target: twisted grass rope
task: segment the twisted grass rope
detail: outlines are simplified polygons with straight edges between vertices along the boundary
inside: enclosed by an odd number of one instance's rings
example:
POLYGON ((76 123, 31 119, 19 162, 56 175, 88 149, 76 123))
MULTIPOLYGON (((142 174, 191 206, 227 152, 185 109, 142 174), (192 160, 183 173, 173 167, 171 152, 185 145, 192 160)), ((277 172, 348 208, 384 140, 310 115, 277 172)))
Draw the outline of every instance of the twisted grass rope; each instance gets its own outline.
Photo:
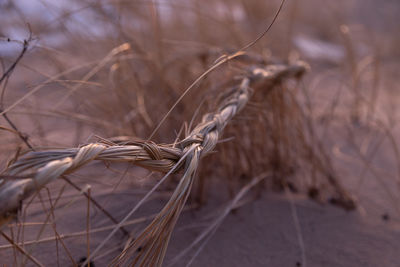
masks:
MULTIPOLYGON (((298 62, 292 65, 269 65, 262 67, 254 67, 249 70, 238 86, 234 88, 221 104, 217 111, 204 115, 201 122, 189 133, 187 137, 176 145, 157 144, 146 141, 131 141, 122 145, 110 142, 101 142, 88 144, 78 148, 48 151, 31 152, 14 163, 5 171, 5 176, 16 177, 28 177, 19 179, 0 179, 0 227, 15 217, 23 200, 31 196, 42 187, 61 176, 75 171, 93 160, 125 162, 130 162, 148 169, 165 173, 171 170, 183 169, 183 176, 173 194, 168 202, 158 215, 121 255, 114 260, 112 265, 137 264, 141 266, 161 266, 172 231, 188 197, 192 186, 200 158, 214 149, 224 128, 229 122, 247 103, 252 93, 250 87, 253 83, 262 82, 268 89, 284 79, 292 77, 301 77, 308 67, 302 62, 298 62), (175 166, 184 155, 186 157, 181 166, 175 166), (143 247, 141 251, 132 257, 139 247, 143 247)), ((92 253, 93 256, 99 248, 92 253)))

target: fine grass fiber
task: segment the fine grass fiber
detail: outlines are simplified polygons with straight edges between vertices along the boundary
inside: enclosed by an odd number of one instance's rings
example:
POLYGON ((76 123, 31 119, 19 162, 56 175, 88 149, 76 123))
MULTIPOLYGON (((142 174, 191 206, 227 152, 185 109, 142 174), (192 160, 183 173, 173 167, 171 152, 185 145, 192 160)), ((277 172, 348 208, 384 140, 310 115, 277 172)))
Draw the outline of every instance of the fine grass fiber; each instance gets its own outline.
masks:
POLYGON ((398 186, 400 179, 400 155, 398 147, 396 75, 399 38, 392 20, 400 6, 388 0, 384 9, 374 10, 373 1, 354 0, 323 4, 316 0, 268 1, 247 0, 189 1, 70 1, 66 4, 50 1, 21 1, 0 2, 0 51, 1 67, 0 130, 1 138, 0 161, 3 171, 0 177, 0 263, 9 266, 151 266, 192 264, 213 234, 220 228, 224 219, 253 199, 272 192, 282 193, 290 199, 299 245, 302 249, 301 265, 307 263, 304 242, 293 196, 303 196, 321 204, 331 203, 345 210, 356 210, 362 214, 373 214, 375 206, 368 203, 375 198, 392 218, 400 217, 398 186), (188 246, 175 255, 168 255, 168 244, 174 245, 174 236, 182 215, 212 209, 226 202, 225 207, 205 225, 197 236, 189 236, 188 246), (386 15, 384 20, 376 20, 375 12, 386 15))

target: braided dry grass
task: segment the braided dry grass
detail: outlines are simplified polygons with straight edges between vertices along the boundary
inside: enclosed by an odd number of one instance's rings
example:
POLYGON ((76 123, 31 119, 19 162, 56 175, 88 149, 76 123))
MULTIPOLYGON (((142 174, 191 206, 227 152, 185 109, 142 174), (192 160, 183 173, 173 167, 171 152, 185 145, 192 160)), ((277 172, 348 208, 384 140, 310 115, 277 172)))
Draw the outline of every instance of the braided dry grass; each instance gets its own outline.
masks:
MULTIPOLYGON (((31 152, 10 165, 1 180, 0 195, 0 224, 3 225, 17 216, 23 200, 31 196, 41 188, 59 177, 73 172, 94 160, 121 162, 130 162, 151 170, 167 173, 158 185, 171 173, 176 172, 183 169, 183 175, 170 200, 155 218, 131 244, 113 261, 112 265, 137 264, 141 266, 161 266, 171 234, 188 197, 191 190, 200 159, 213 150, 217 143, 225 127, 229 122, 247 103, 252 93, 251 84, 262 82, 268 90, 281 81, 291 77, 300 78, 308 67, 302 61, 291 65, 269 65, 262 68, 258 67, 251 67, 241 80, 239 85, 229 90, 216 112, 204 114, 202 121, 182 140, 173 144, 156 144, 150 141, 135 140, 126 142, 110 141, 103 140, 99 142, 85 145, 78 148, 59 150, 31 152), (135 255, 138 248, 142 249, 135 255)), ((121 221, 109 236, 116 232, 124 221, 121 221)), ((107 238, 92 254, 96 253, 107 240, 107 238)), ((151 194, 155 190, 156 186, 147 195, 151 194)), ((127 218, 137 209, 133 209, 127 218)))

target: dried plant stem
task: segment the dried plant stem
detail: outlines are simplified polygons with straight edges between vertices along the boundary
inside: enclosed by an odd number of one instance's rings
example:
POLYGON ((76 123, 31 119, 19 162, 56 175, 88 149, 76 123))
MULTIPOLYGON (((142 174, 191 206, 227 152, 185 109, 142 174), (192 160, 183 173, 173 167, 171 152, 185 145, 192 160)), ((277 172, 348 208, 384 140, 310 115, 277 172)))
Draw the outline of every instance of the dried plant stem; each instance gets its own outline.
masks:
POLYGON ((14 243, 13 239, 11 238, 1 231, 0 232, 0 233, 3 237, 4 238, 11 244, 20 252, 24 255, 30 260, 37 266, 42 267, 44 267, 45 266, 38 261, 38 260, 28 253, 20 246, 18 244, 14 243))

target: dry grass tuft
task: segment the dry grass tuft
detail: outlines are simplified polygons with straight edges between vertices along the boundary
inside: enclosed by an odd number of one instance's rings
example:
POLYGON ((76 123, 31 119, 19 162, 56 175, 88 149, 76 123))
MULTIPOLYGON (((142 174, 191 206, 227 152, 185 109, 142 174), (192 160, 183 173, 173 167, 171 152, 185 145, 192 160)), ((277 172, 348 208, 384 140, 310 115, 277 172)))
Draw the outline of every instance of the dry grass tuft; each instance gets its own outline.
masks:
POLYGON ((376 24, 360 19, 353 12, 361 11, 358 0, 324 5, 317 13, 311 7, 322 5, 318 0, 289 1, 283 6, 281 1, 236 0, 226 1, 152 1, 69 1, 68 6, 59 6, 49 1, 40 1, 43 9, 33 4, 44 16, 39 16, 18 1, 0 4, 0 61, 1 65, 0 128, 0 161, 4 169, 0 179, 0 223, 5 243, 0 246, 0 254, 10 259, 7 263, 17 266, 29 263, 60 265, 107 261, 114 265, 138 264, 142 266, 161 265, 173 230, 185 207, 200 206, 211 201, 217 190, 221 198, 231 198, 229 205, 189 247, 203 246, 227 214, 235 208, 246 193, 253 191, 256 196, 267 190, 303 194, 321 203, 331 202, 347 209, 362 208, 361 186, 375 179, 400 215, 396 183, 400 180, 400 156, 397 142, 396 63, 397 26, 386 23, 384 31, 376 24), (309 75, 302 76, 309 68, 299 58, 307 59, 312 69, 309 75), (265 26, 277 19, 265 39, 265 26), (147 170, 131 167, 132 163, 147 170), (384 155, 384 166, 378 156, 384 155), (112 201, 119 208, 110 208, 112 201), (87 214, 80 214, 84 205, 87 214), (74 229, 72 221, 80 222, 74 229), (139 218, 132 220, 133 212, 139 218), (77 239, 84 234, 85 240, 77 239))
MULTIPOLYGON (((168 173, 163 180, 172 172, 178 171, 183 164, 183 175, 171 198, 149 226, 124 250, 120 256, 113 261, 112 265, 125 265, 130 260, 132 265, 139 263, 144 266, 160 266, 163 260, 171 234, 190 193, 198 167, 200 158, 211 152, 217 144, 224 128, 233 117, 244 108, 250 98, 251 92, 250 85, 256 83, 263 83, 266 90, 271 90, 277 83, 291 77, 300 78, 306 70, 305 64, 300 62, 291 66, 279 65, 270 65, 263 68, 251 68, 245 76, 239 85, 228 91, 218 109, 215 113, 209 113, 204 115, 201 123, 194 128, 185 138, 170 145, 157 145, 151 142, 137 141, 130 144, 119 145, 111 142, 96 143, 90 144, 74 149, 37 152, 32 152, 11 164, 6 172, 5 177, 34 177, 30 178, 12 180, 7 178, 3 178, 0 190, 0 216, 2 222, 8 222, 11 218, 16 216, 22 201, 32 195, 50 182, 63 175, 70 174, 93 160, 130 162, 149 169, 168 173), (143 247, 138 256, 132 257, 139 247, 143 247)), ((119 229, 118 225, 104 241, 105 242, 119 229)), ((93 255, 103 246, 101 245, 91 254, 93 255)), ((120 224, 130 217, 131 212, 120 224)))

